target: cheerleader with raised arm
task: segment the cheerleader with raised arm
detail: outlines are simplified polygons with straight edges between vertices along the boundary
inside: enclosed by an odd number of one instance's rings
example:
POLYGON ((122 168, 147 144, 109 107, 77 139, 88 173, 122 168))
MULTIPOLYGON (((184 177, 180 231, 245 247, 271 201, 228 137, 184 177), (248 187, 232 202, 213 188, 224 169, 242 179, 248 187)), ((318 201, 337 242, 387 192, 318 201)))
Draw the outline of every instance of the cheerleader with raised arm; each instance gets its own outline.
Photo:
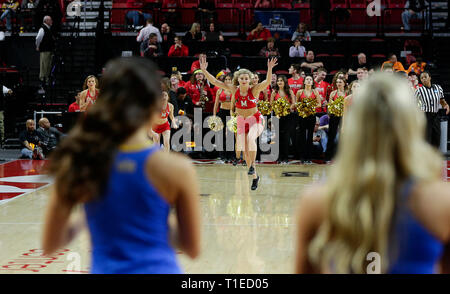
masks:
POLYGON ((264 125, 264 119, 258 109, 257 105, 259 93, 268 87, 272 74, 272 70, 277 64, 277 58, 270 59, 267 63, 267 75, 264 81, 256 85, 252 85, 251 79, 253 74, 249 70, 241 69, 234 73, 233 85, 228 85, 218 80, 207 71, 207 66, 206 57, 200 58, 200 67, 203 72, 210 83, 223 89, 234 93, 232 100, 231 116, 236 110, 237 118, 237 149, 244 151, 244 158, 249 168, 248 174, 253 176, 253 180, 251 188, 253 190, 257 189, 260 177, 256 174, 255 164, 257 149, 256 141, 263 131, 264 125))

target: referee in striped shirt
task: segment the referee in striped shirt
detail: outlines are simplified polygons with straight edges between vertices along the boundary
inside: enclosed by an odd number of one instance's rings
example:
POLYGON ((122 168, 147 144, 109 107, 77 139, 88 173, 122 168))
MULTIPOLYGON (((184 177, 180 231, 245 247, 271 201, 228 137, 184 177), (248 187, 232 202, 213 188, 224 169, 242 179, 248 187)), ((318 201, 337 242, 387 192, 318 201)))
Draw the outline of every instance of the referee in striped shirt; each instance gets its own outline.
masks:
POLYGON ((429 72, 425 71, 420 74, 420 79, 423 85, 422 87, 418 87, 415 92, 416 99, 421 103, 421 109, 425 114, 427 122, 426 131, 426 138, 429 143, 438 148, 439 148, 440 144, 440 137, 441 133, 440 126, 440 120, 438 115, 439 107, 439 103, 446 111, 447 116, 450 110, 449 106, 445 100, 443 90, 441 86, 436 84, 431 84, 431 77, 429 72))

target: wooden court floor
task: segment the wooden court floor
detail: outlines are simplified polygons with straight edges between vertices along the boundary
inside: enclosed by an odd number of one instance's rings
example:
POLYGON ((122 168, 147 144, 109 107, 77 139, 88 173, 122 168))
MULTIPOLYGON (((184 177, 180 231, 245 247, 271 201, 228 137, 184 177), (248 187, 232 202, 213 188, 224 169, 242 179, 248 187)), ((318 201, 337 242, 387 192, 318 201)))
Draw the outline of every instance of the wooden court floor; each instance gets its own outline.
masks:
MULTIPOLYGON (((202 254, 195 260, 191 260, 179 251, 178 255, 180 263, 186 273, 223 273, 227 274, 240 273, 246 274, 275 273, 292 273, 294 266, 294 242, 295 212, 301 191, 313 182, 324 179, 328 166, 324 165, 258 165, 257 170, 261 177, 260 185, 256 191, 250 191, 251 176, 247 176, 247 167, 221 164, 196 164, 201 190, 202 236, 202 254)), ((39 173, 40 166, 22 164, 29 161, 18 161, 23 174, 22 178, 0 166, 0 195, 19 194, 15 197, 9 196, 0 201, 0 274, 15 273, 40 274, 89 273, 90 251, 89 233, 86 229, 70 244, 52 257, 43 257, 40 248, 44 212, 47 204, 52 181, 39 173), (17 189, 6 187, 14 184, 17 189)), ((83 217, 81 206, 73 217, 83 217)))

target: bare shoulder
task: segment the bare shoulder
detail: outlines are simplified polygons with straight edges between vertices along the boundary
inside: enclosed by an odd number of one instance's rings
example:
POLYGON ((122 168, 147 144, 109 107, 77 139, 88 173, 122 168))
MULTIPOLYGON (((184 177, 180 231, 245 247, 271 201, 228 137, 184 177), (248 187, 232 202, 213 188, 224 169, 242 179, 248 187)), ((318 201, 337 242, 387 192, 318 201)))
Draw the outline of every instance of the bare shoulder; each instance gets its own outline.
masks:
POLYGON ((298 205, 298 209, 299 217, 304 218, 308 218, 310 222, 318 225, 321 223, 325 213, 327 202, 325 186, 319 184, 315 184, 303 190, 300 196, 301 197, 298 205))
POLYGON ((191 161, 187 156, 177 153, 173 152, 168 152, 158 151, 152 156, 151 156, 147 162, 147 168, 162 175, 172 178, 176 178, 181 175, 185 175, 186 172, 194 170, 193 165, 191 161))
POLYGON ((426 228, 433 232, 435 236, 444 241, 450 241, 450 183, 441 181, 437 181, 430 183, 422 183, 415 185, 412 191, 410 204, 417 218, 424 224, 426 228))
POLYGON ((180 194, 179 192, 187 189, 192 182, 195 181, 195 170, 192 163, 188 157, 177 153, 172 153, 161 151, 157 151, 150 157, 148 159, 146 163, 146 173, 150 181, 160 193, 169 203, 174 204, 180 194))

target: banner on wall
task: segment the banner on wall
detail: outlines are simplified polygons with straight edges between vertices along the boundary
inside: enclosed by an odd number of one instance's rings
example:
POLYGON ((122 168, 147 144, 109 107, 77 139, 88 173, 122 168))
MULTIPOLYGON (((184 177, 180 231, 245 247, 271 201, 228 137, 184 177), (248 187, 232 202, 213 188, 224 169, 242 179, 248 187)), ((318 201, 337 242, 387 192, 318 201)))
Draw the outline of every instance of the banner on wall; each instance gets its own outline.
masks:
POLYGON ((300 21, 300 11, 267 11, 255 10, 254 14, 256 22, 260 22, 270 31, 272 35, 279 34, 281 38, 290 38, 296 29, 300 21))

